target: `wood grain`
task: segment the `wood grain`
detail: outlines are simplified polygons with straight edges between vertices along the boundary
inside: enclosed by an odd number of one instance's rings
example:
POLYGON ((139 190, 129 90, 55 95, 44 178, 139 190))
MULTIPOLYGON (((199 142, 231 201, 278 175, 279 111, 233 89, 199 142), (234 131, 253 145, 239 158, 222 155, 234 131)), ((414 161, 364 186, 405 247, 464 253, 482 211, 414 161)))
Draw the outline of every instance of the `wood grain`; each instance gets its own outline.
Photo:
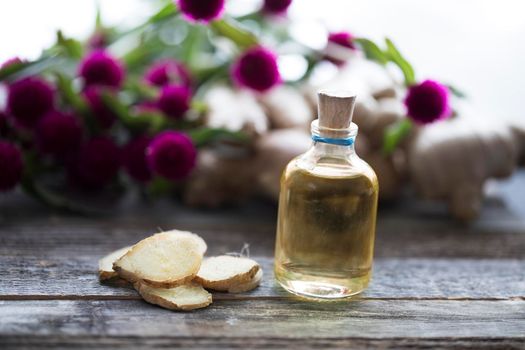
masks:
MULTIPOLYGON (((0 225, 0 255, 24 255, 44 251, 51 254, 58 253, 74 255, 81 254, 99 255, 135 242, 161 229, 165 230, 175 228, 193 231, 203 236, 208 243, 211 254, 240 250, 244 243, 249 243, 251 254, 261 256, 272 256, 274 248, 275 226, 273 216, 275 208, 259 204, 238 213, 224 210, 223 216, 216 217, 206 212, 185 210, 185 215, 181 215, 182 209, 167 205, 153 208, 140 214, 132 212, 128 216, 111 219, 103 218, 89 218, 74 216, 48 216, 41 218, 37 215, 23 218, 4 217, 0 225), (163 210, 175 212, 171 216, 167 213, 158 217, 163 210), (259 209, 259 214, 247 214, 259 209)), ((402 219, 388 211, 380 214, 376 240, 376 257, 503 258, 525 259, 525 223, 522 228, 518 221, 509 220, 496 223, 477 224, 467 227, 444 220, 439 216, 433 216, 416 220, 409 217, 402 219)))
MULTIPOLYGON (((453 260, 439 259, 380 259, 375 262, 373 277, 370 287, 361 297, 365 299, 521 299, 525 299, 525 260, 484 260, 462 259, 453 260)), ((45 299, 139 299, 138 295, 131 287, 117 283, 99 283, 96 272, 98 256, 66 256, 57 254, 44 256, 32 256, 24 258, 0 256, 0 266, 4 267, 0 272, 0 300, 45 299)), ((217 293, 213 296, 217 299, 262 299, 287 298, 294 298, 278 286, 273 277, 273 259, 266 257, 252 257, 262 265, 265 275, 259 288, 250 292, 236 295, 217 293)))
POLYGON ((12 335, 19 337, 24 335, 65 337, 88 336, 130 338, 130 345, 135 339, 145 337, 186 338, 266 338, 270 343, 272 339, 339 339, 353 337, 375 339, 404 337, 420 339, 451 338, 487 338, 488 333, 498 338, 525 339, 525 301, 364 301, 313 303, 301 301, 257 300, 216 301, 210 307, 189 312, 175 312, 159 308, 138 300, 82 301, 0 301, 0 340, 12 335))
POLYGON ((253 337, 249 338, 215 337, 151 337, 81 336, 71 335, 66 337, 50 335, 46 336, 23 336, 12 335, 1 338, 0 343, 4 349, 18 348, 31 349, 51 348, 56 349, 130 349, 164 349, 169 348, 200 349, 337 349, 424 349, 441 350, 445 349, 496 350, 506 349, 511 350, 523 349, 523 338, 502 338, 498 337, 482 338, 451 338, 447 337, 433 338, 402 338, 404 337, 374 339, 357 337, 347 338, 277 338, 253 337))
POLYGON ((16 194, 0 197, 0 348, 162 348, 175 346, 201 348, 336 348, 525 349, 525 205, 514 197, 525 189, 525 172, 519 176, 513 178, 503 197, 489 197, 479 220, 469 226, 462 226, 447 217, 446 208, 436 203, 406 201, 394 206, 383 206, 379 214, 374 273, 370 288, 360 297, 346 302, 310 303, 291 296, 278 287, 273 279, 272 268, 276 207, 273 203, 261 202, 212 211, 202 211, 182 207, 169 200, 137 203, 133 198, 108 208, 109 215, 89 217, 56 213, 16 194), (266 273, 262 285, 251 293, 235 295, 216 293, 211 307, 191 313, 175 313, 147 304, 130 288, 99 284, 96 274, 97 259, 114 249, 133 243, 159 229, 177 228, 195 231, 205 238, 212 254, 239 251, 245 242, 250 244, 251 256, 260 261, 266 273))

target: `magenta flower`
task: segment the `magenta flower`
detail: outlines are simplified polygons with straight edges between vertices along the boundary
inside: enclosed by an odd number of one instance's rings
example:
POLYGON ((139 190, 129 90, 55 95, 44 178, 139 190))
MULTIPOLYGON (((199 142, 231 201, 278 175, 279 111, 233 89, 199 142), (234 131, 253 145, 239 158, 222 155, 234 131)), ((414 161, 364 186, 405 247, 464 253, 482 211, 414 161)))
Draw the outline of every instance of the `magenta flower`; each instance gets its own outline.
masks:
POLYGON ((41 152, 60 156, 75 151, 81 143, 83 130, 80 122, 75 116, 62 113, 58 111, 50 111, 38 122, 36 129, 36 141, 41 152))
POLYGON ((177 0, 176 2, 180 10, 184 16, 188 19, 192 21, 197 21, 206 23, 212 20, 218 19, 222 15, 224 8, 224 0, 177 0))
POLYGON ((146 150, 146 158, 150 168, 154 173, 173 181, 182 179, 188 176, 195 166, 197 153, 196 149, 192 141, 186 134, 174 131, 166 131, 157 135, 149 145, 146 150))
POLYGON ((5 137, 9 134, 10 130, 9 120, 8 115, 4 112, 0 112, 0 137, 5 137))
POLYGON ((430 80, 426 80, 421 83, 410 87, 404 102, 407 109, 407 113, 410 119, 419 124, 427 124, 439 120, 448 118, 451 114, 451 109, 449 105, 449 92, 447 87, 435 81, 430 80))
POLYGON ((104 103, 102 99, 102 93, 112 93, 111 90, 104 90, 103 87, 95 86, 90 86, 85 89, 83 93, 86 101, 91 109, 92 113, 98 124, 102 129, 109 129, 113 125, 117 118, 117 117, 104 103))
POLYGON ((188 88, 175 85, 165 85, 162 89, 159 97, 157 103, 159 109, 163 111, 167 115, 172 118, 177 119, 182 118, 185 112, 190 108, 191 96, 190 90, 188 88))
POLYGON ((124 147, 122 155, 123 166, 128 174, 137 181, 145 183, 150 181, 152 177, 152 173, 146 160, 146 150, 152 139, 146 135, 142 135, 133 139, 124 147))
POLYGON ((0 192, 7 191, 15 187, 21 179, 24 166, 21 152, 15 145, 10 143, 6 141, 0 140, 0 192))
POLYGON ((264 0, 263 9, 264 12, 272 14, 280 15, 286 13, 286 12, 288 8, 291 4, 292 0, 264 0))
POLYGON ((10 84, 8 88, 7 107, 7 111, 14 119, 18 125, 28 128, 35 126, 38 121, 44 114, 53 109, 54 105, 54 93, 52 87, 45 81, 36 77, 28 77, 10 84))
POLYGON ((175 60, 161 60, 156 62, 149 68, 145 74, 145 80, 149 83, 160 87, 166 85, 170 84, 188 87, 191 87, 191 81, 190 74, 183 64, 175 60))
POLYGON ((354 37, 348 32, 343 32, 345 31, 341 32, 336 32, 330 33, 328 37, 328 41, 331 43, 335 43, 336 44, 350 49, 355 50, 356 48, 353 42, 354 37))
MULTIPOLYGON (((357 49, 353 42, 354 36, 348 32, 341 31, 343 32, 334 32, 329 34, 328 39, 328 44, 335 44, 347 49, 353 50, 357 49)), ((340 66, 343 65, 346 61, 336 57, 332 57, 329 52, 325 58, 336 65, 340 66)))
POLYGON ((110 138, 104 137, 98 137, 90 140, 82 145, 77 157, 73 163, 70 173, 73 181, 87 188, 101 188, 108 184, 114 179, 118 172, 120 165, 120 151, 117 145, 110 138))
POLYGON ((124 78, 124 69, 121 62, 103 50, 95 50, 82 59, 79 70, 79 74, 84 80, 85 86, 97 85, 101 85, 119 88, 124 78))
POLYGON ((18 57, 12 57, 4 62, 0 65, 0 69, 5 68, 12 64, 16 64, 23 63, 23 60, 18 57))
POLYGON ((241 86, 247 87, 256 91, 265 92, 281 82, 281 79, 278 68, 276 55, 272 52, 262 47, 255 47, 249 49, 242 54, 232 66, 232 76, 235 82, 241 86))

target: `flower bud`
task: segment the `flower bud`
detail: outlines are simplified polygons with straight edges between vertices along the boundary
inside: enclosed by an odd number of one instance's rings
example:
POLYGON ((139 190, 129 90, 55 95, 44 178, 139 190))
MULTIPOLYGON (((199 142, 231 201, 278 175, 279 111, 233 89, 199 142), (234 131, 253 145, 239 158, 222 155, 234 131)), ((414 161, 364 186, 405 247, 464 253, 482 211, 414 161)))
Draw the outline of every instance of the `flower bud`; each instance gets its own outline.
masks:
POLYGON ((407 109, 408 116, 415 122, 419 124, 427 124, 439 120, 448 118, 451 114, 451 109, 449 105, 449 92, 447 87, 436 81, 430 80, 426 80, 421 83, 410 87, 404 102, 407 109))
POLYGON ((234 80, 238 85, 252 89, 259 92, 263 92, 267 91, 281 82, 281 79, 277 64, 277 59, 274 53, 262 47, 255 47, 247 50, 237 59, 232 68, 232 76, 234 80))
POLYGON ((149 145, 146 150, 146 158, 151 170, 156 174, 173 181, 182 179, 188 176, 195 166, 197 151, 191 139, 184 133, 172 131, 166 131, 157 135, 149 145))

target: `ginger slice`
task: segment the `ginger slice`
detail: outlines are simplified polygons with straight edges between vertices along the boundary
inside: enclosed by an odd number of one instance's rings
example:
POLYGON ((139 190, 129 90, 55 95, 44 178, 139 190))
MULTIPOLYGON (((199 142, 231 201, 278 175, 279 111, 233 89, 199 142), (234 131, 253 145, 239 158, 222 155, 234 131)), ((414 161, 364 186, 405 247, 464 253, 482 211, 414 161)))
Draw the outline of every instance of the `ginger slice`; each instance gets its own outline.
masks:
POLYGON ((187 237, 194 239, 197 244, 202 255, 204 255, 207 250, 207 245, 203 238, 202 238, 198 235, 189 231, 172 230, 168 231, 161 232, 167 234, 174 236, 187 237))
POLYGON ((138 282, 133 285, 146 302, 157 305, 170 310, 191 310, 208 306, 212 303, 212 295, 201 286, 197 284, 192 283, 171 288, 154 288, 144 283, 138 282))
POLYGON ((172 288, 190 282, 195 276, 199 270, 202 260, 202 248, 193 237, 175 235, 168 232, 157 234, 147 238, 134 245, 128 252, 114 263, 113 267, 120 277, 127 280, 132 283, 140 280, 154 287, 163 288, 172 288))
POLYGON ((251 280, 247 282, 236 285, 231 286, 228 290, 228 293, 241 293, 250 291, 254 289, 259 286, 259 285, 262 280, 263 275, 263 271, 264 270, 260 269, 259 270, 251 280))
POLYGON ((223 255, 222 256, 212 257, 204 259, 200 269, 195 277, 195 281, 203 286, 203 287, 219 291, 228 291, 232 286, 236 286, 250 281, 260 269, 258 263, 251 259, 246 258, 223 255))
POLYGON ((120 258, 130 250, 131 246, 128 246, 117 250, 110 253, 99 260, 99 267, 98 271, 99 275, 99 280, 102 281, 108 280, 114 278, 118 276, 117 272, 113 268, 113 263, 120 258))

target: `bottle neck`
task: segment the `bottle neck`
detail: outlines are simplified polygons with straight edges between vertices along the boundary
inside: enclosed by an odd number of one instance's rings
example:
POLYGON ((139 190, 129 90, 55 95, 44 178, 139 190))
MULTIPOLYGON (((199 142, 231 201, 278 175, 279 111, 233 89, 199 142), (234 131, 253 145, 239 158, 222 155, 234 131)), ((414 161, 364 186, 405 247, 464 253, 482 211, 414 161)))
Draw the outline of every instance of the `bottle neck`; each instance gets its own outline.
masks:
POLYGON ((316 154, 324 154, 327 156, 339 157, 344 156, 346 157, 355 153, 355 141, 357 136, 358 128, 356 124, 352 123, 349 128, 341 129, 332 129, 319 126, 318 120, 314 120, 311 125, 311 132, 313 143, 313 149, 316 154))
POLYGON ((321 155, 328 157, 347 157, 355 154, 355 135, 353 138, 353 143, 349 145, 344 145, 329 143, 313 140, 312 146, 313 150, 316 154, 321 155))

